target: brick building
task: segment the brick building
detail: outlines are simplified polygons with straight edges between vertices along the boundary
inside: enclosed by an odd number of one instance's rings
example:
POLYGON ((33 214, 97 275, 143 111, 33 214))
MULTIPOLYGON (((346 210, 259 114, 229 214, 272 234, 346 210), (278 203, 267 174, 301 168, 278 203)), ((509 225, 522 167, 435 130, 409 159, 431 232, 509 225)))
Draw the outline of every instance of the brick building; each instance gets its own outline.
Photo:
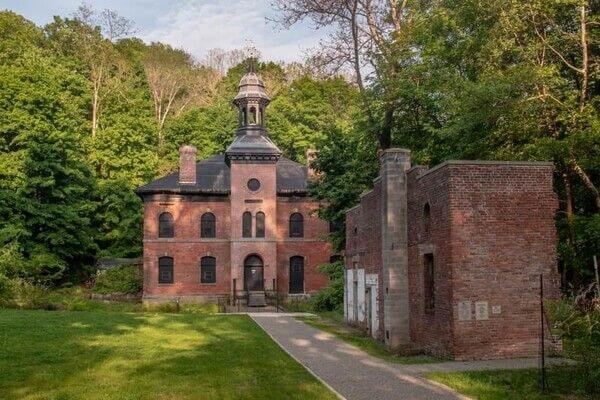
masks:
POLYGON ((249 298, 253 304, 260 305, 276 291, 285 295, 305 295, 316 291, 327 285, 327 278, 318 272, 317 266, 330 260, 331 248, 325 239, 329 231, 328 223, 317 218, 318 203, 307 196, 307 180, 312 173, 307 167, 282 157, 280 149, 269 139, 265 126, 265 109, 269 102, 262 79, 255 72, 249 72, 240 81, 238 94, 233 101, 239 112, 239 126, 234 140, 223 155, 217 155, 196 163, 196 148, 187 145, 180 149, 180 167, 178 171, 138 188, 137 192, 144 202, 144 247, 143 251, 144 279, 143 298, 145 302, 178 299, 185 301, 210 301, 221 297, 245 300, 249 298))
POLYGON ((381 174, 374 182, 373 189, 363 195, 359 205, 347 211, 345 298, 345 318, 351 322, 364 325, 372 335, 392 347, 405 347, 456 359, 497 358, 533 355, 539 348, 540 313, 539 308, 540 273, 544 278, 547 297, 558 296, 558 275, 556 267, 556 237, 554 221, 557 199, 553 189, 553 165, 549 163, 479 161, 449 161, 430 169, 420 166, 411 167, 410 151, 391 148, 381 154, 381 174))

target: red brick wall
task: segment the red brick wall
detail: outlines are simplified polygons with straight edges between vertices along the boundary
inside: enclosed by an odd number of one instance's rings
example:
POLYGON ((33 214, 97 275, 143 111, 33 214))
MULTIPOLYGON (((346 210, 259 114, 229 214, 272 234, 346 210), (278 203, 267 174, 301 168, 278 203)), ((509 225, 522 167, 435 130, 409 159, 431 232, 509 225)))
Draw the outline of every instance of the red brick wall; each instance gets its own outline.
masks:
MULTIPOLYGON (((430 170, 424 167, 415 167, 407 172, 408 194, 408 271, 410 307, 410 329, 411 341, 415 348, 439 355, 463 359, 512 357, 531 355, 538 350, 539 320, 539 273, 544 272, 547 297, 552 298, 559 295, 558 275, 556 267, 556 234, 554 220, 557 202, 553 187, 553 168, 550 164, 486 162, 466 162, 445 163, 430 170), (425 310, 424 254, 433 254, 435 265, 435 306, 433 310, 425 310), (475 316, 475 302, 488 301, 488 320, 477 320, 475 316), (471 302, 471 320, 459 321, 458 304, 465 301, 471 302), (424 207, 428 202, 430 211, 428 225, 425 220, 424 207), (492 312, 493 306, 501 306, 499 315, 492 312)), ((346 213, 346 268, 352 268, 354 260, 369 273, 381 270, 381 182, 376 181, 373 191, 363 196, 360 204, 346 213)), ((380 323, 383 324, 383 293, 380 293, 380 323)))
POLYGON ((304 257, 304 289, 306 293, 314 293, 327 285, 327 277, 318 271, 318 266, 328 262, 332 253, 331 245, 326 239, 329 232, 329 226, 327 222, 319 219, 316 213, 319 207, 318 203, 304 197, 279 197, 277 205, 277 263, 278 267, 277 276, 280 292, 289 293, 289 257, 300 255, 304 257), (296 212, 301 213, 304 218, 304 238, 289 238, 289 218, 291 214, 296 212))
POLYGON ((408 267, 411 339, 415 347, 437 355, 451 356, 453 350, 452 343, 452 271, 448 266, 451 260, 451 245, 448 239, 451 233, 450 210, 448 206, 450 201, 449 174, 448 169, 442 169, 436 172, 419 177, 420 174, 427 170, 423 167, 415 167, 408 172, 408 196, 407 200, 408 234, 408 267), (433 254, 435 265, 435 311, 425 311, 424 286, 424 254, 433 254), (427 229, 423 218, 424 206, 427 202, 430 206, 429 228, 427 229))
POLYGON ((557 242, 554 217, 558 204, 553 188, 553 166, 492 164, 472 164, 468 165, 449 165, 451 184, 451 211, 453 224, 451 233, 453 278, 454 284, 453 303, 455 308, 454 341, 454 351, 456 358, 488 358, 533 355, 538 351, 539 318, 539 273, 543 272, 546 278, 546 294, 551 298, 559 295, 558 275, 556 267, 556 246, 557 242), (489 320, 458 321, 456 306, 463 298, 474 301, 489 301, 489 320), (501 306, 501 313, 496 315, 491 312, 491 306, 501 306))
POLYGON ((350 210, 346 215, 346 236, 345 263, 347 269, 352 269, 356 260, 358 267, 365 269, 365 274, 378 274, 378 300, 379 316, 378 314, 380 339, 383 340, 384 326, 384 315, 383 298, 384 300, 382 273, 381 228, 381 182, 378 178, 374 183, 373 189, 362 196, 360 205, 350 210))
POLYGON ((154 199, 145 202, 144 217, 144 298, 150 298, 156 296, 172 296, 225 295, 230 292, 230 246, 229 242, 230 226, 230 204, 227 198, 203 202, 193 201, 181 196, 155 196, 154 199), (200 259, 204 256, 212 256, 216 258, 216 284, 200 284, 200 259), (174 284, 158 284, 158 257, 169 256, 174 258, 174 284), (200 217, 205 212, 212 212, 216 218, 216 239, 200 238, 200 217), (168 212, 172 214, 174 219, 174 238, 158 238, 158 216, 163 212, 168 212))
MULTIPOLYGON (((238 198, 237 207, 232 207, 228 196, 202 198, 198 196, 175 196, 157 195, 145 200, 144 223, 144 299, 165 297, 188 296, 209 298, 219 295, 229 295, 232 291, 232 280, 237 279, 237 290, 243 290, 243 261, 249 254, 258 254, 263 258, 264 266, 265 289, 272 290, 272 279, 277 275, 279 292, 287 295, 289 280, 289 257, 299 255, 305 257, 305 293, 314 293, 327 285, 327 277, 318 271, 318 266, 329 261, 332 251, 330 243, 326 239, 329 230, 328 223, 319 219, 316 214, 319 204, 305 197, 267 197, 265 192, 250 193, 242 189, 238 198), (266 213, 266 238, 241 238, 241 213, 246 210, 251 211, 254 216, 259 210, 266 213), (217 262, 217 282, 213 284, 201 284, 199 263, 202 256, 214 256, 217 262), (174 284, 158 284, 158 259, 162 256, 174 257, 174 284), (216 238, 200 238, 200 216, 209 211, 216 215, 216 238), (172 213, 174 220, 174 238, 158 238, 158 216, 163 212, 172 213), (300 211, 304 217, 304 238, 289 238, 289 214, 300 211), (263 199, 263 203, 244 203, 246 198, 263 199), (237 217, 232 226, 230 213, 232 209, 237 217)), ((240 180, 245 188, 246 177, 240 180)))

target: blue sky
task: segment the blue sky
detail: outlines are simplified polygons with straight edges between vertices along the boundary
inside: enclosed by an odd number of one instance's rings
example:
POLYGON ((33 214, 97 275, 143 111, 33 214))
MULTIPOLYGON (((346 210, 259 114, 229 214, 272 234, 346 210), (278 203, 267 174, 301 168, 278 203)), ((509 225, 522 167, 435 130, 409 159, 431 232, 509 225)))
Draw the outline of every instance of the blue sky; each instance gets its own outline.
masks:
MULTIPOLYGON (((186 50, 200 59, 209 49, 217 47, 228 49, 244 47, 249 39, 262 53, 263 59, 278 61, 301 61, 304 51, 316 46, 326 32, 313 30, 308 24, 301 24, 290 30, 282 30, 265 19, 275 14, 270 5, 270 0, 95 0, 86 2, 99 10, 106 8, 113 9, 123 16, 134 21, 137 30, 136 35, 146 41, 161 41, 186 50)), ((39 25, 45 24, 51 21, 54 15, 69 16, 81 5, 81 0, 0 0, 0 10, 8 9, 20 14, 39 25)))

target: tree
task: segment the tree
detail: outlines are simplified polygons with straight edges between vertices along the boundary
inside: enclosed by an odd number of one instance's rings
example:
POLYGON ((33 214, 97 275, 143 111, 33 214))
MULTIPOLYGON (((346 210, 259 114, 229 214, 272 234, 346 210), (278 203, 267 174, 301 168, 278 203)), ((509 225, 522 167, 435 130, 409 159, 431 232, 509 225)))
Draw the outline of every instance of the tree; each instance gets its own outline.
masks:
POLYGON ((91 221, 95 205, 93 194, 95 190, 93 178, 84 161, 85 153, 81 151, 81 139, 85 125, 85 111, 88 97, 80 95, 86 92, 84 78, 63 65, 60 60, 39 49, 36 42, 23 47, 18 57, 0 63, 0 105, 0 137, 3 145, 0 154, 0 208, 0 241, 12 251, 2 254, 2 264, 6 265, 12 263, 4 258, 9 255, 17 268, 13 273, 36 282, 51 282, 73 276, 92 262, 96 250, 95 233, 91 221))
POLYGON ((159 148, 162 148, 164 140, 162 132, 167 117, 172 114, 179 115, 192 105, 200 106, 209 104, 211 100, 219 75, 218 71, 205 67, 197 67, 191 56, 182 50, 176 50, 170 46, 159 43, 152 43, 142 58, 144 67, 154 104, 155 116, 158 129, 158 138, 159 148))

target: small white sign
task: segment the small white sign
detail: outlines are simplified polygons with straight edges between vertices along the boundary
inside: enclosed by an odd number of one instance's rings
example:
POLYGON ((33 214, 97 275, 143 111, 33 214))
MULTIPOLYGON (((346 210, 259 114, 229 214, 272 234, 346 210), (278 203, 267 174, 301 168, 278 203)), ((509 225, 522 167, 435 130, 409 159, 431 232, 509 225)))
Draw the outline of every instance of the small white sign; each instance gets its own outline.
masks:
POLYGON ((378 281, 378 275, 376 274, 366 274, 365 276, 366 281, 366 285, 377 285, 378 281))
POLYGON ((492 306, 492 314, 497 315, 501 314, 502 310, 502 309, 500 305, 494 305, 496 306, 492 306))
POLYGON ((477 320, 485 320, 489 319, 488 302, 486 301, 477 301, 479 302, 475 302, 475 315, 477 320))
POLYGON ((471 302, 469 301, 460 301, 458 304, 458 313, 459 321, 467 321, 471 320, 471 316, 472 312, 471 307, 471 302))

